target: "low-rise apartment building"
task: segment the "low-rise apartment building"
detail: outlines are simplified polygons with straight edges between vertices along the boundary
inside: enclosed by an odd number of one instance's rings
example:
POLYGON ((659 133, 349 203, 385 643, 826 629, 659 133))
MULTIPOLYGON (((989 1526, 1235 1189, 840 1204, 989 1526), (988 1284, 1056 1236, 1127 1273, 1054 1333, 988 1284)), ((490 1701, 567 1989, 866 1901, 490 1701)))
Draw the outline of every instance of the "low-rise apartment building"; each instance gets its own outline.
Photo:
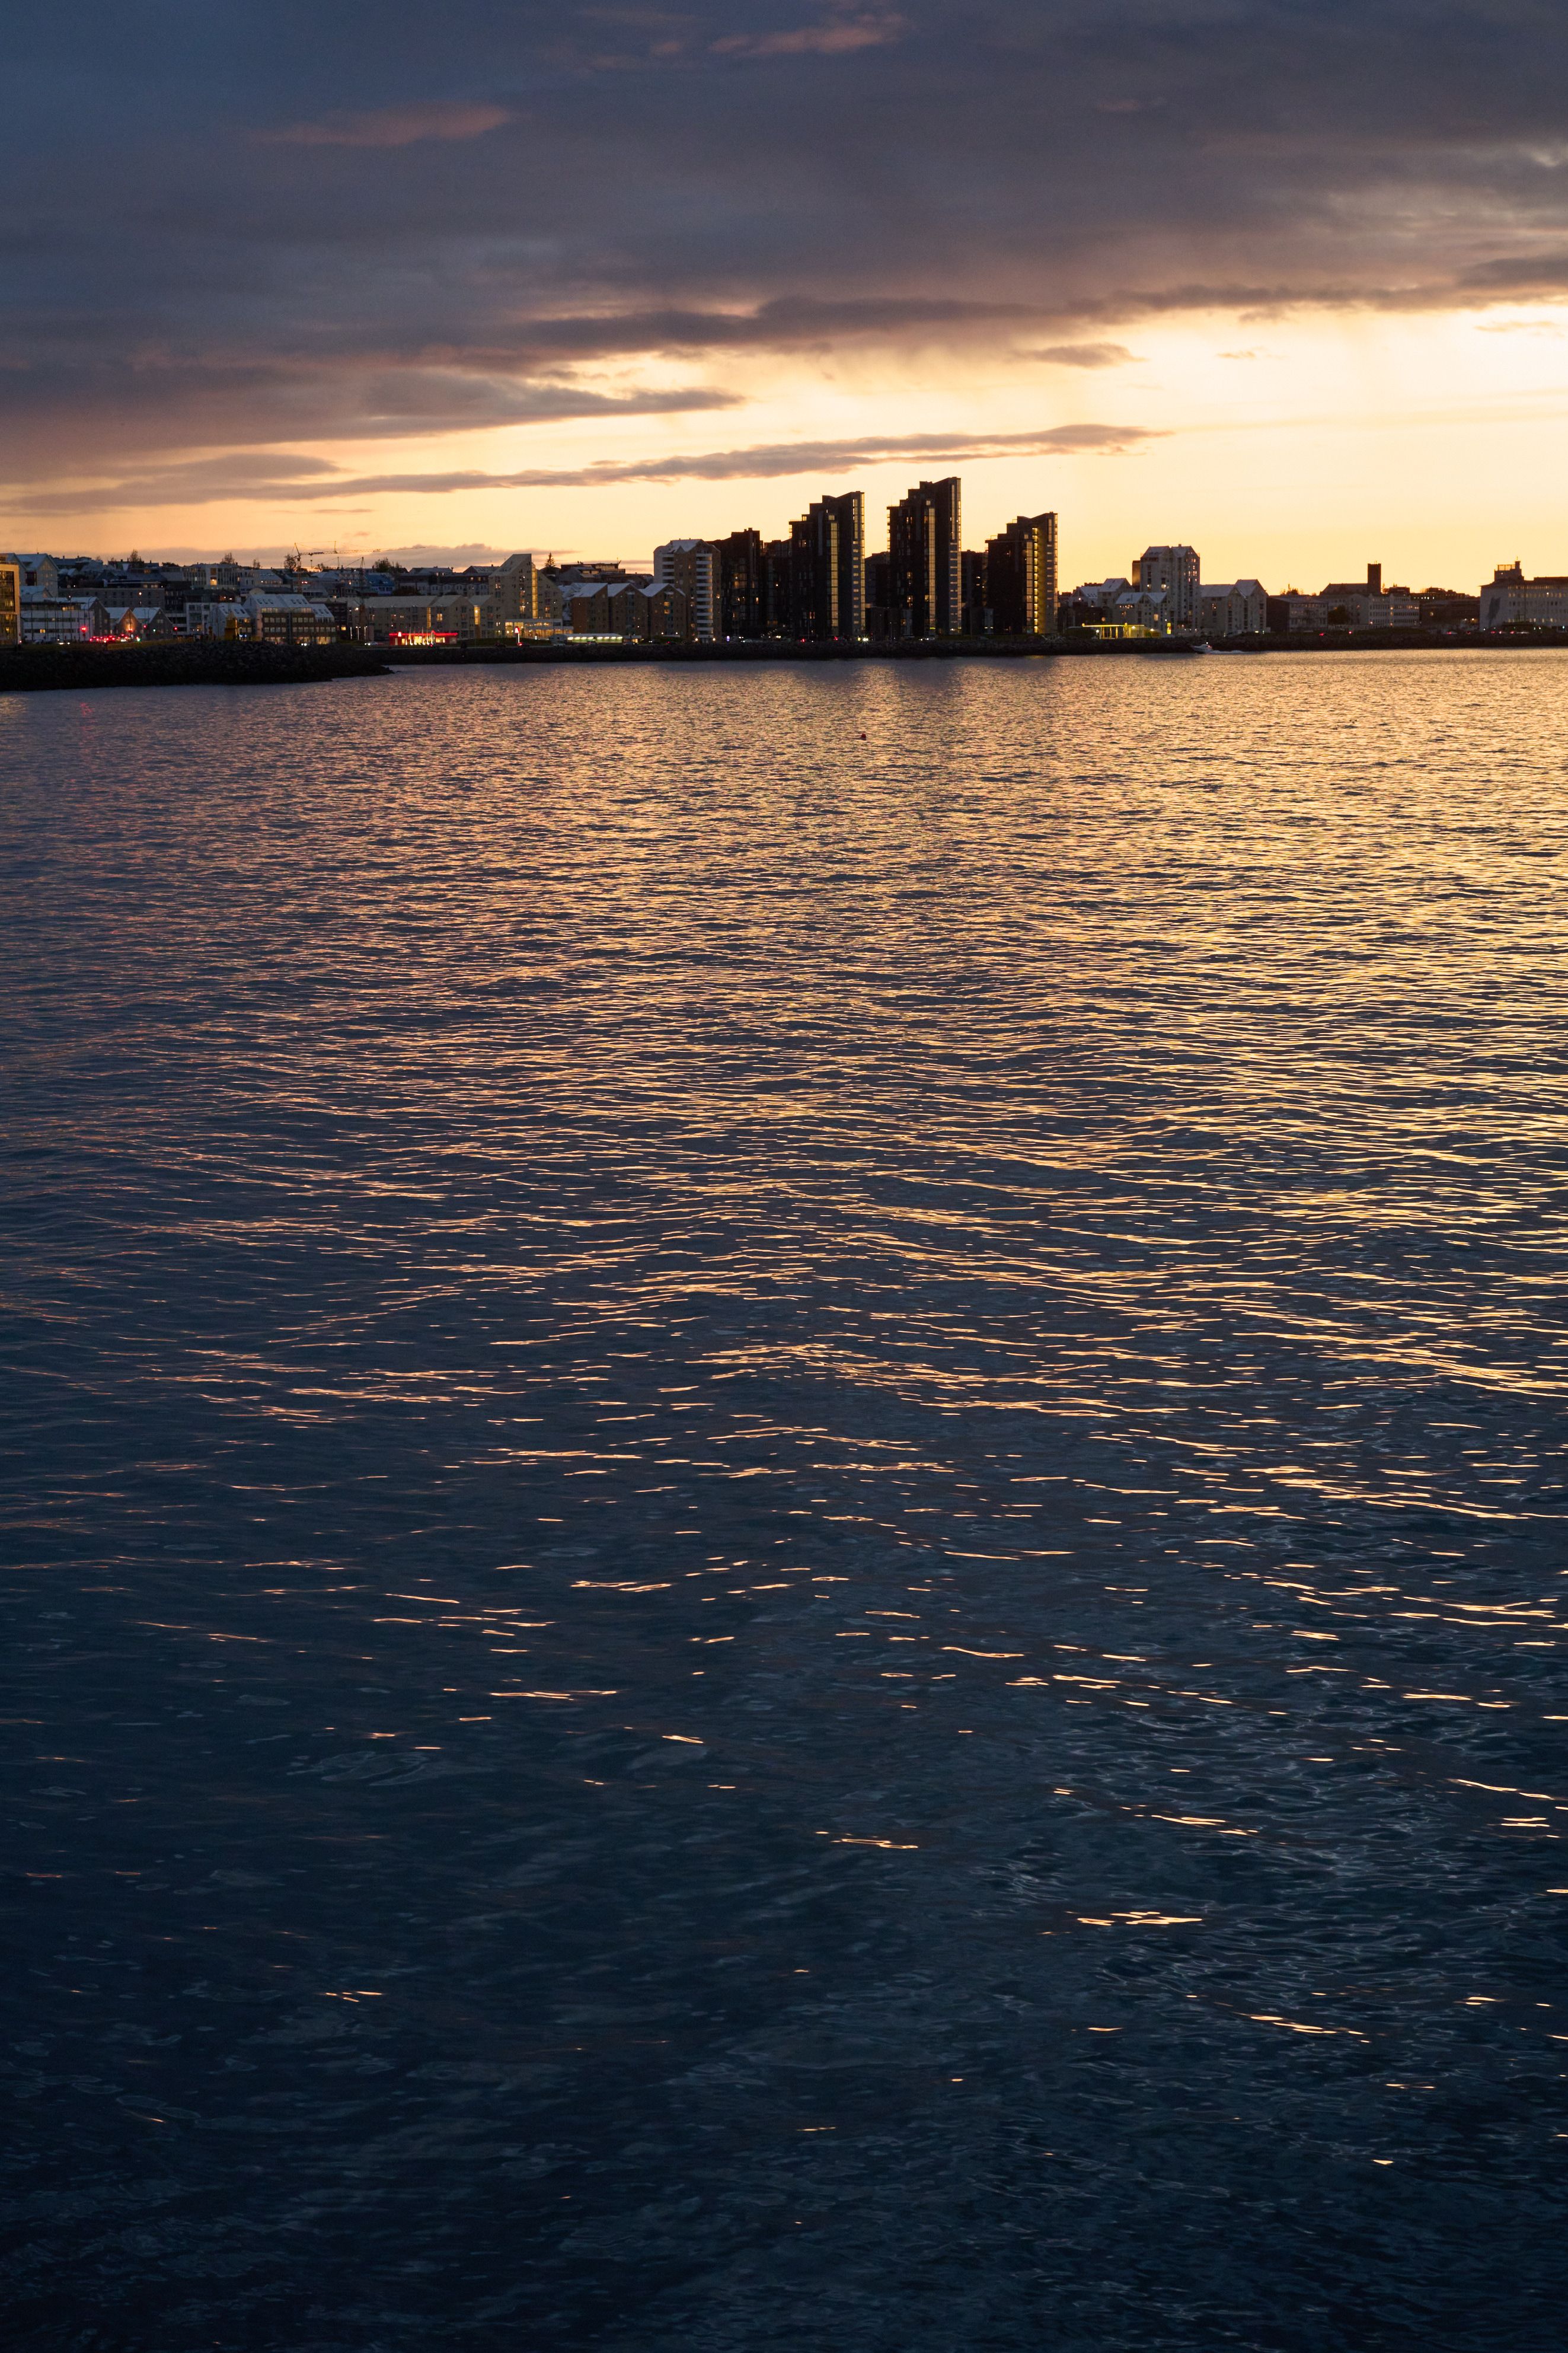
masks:
POLYGON ((492 599, 469 596, 436 596, 395 594, 366 596, 354 607, 366 641, 372 644, 423 644, 464 643, 498 635, 496 608, 492 599))
POLYGON ((20 640, 25 643, 72 643, 108 634, 107 615, 96 597, 63 597, 40 588, 23 586, 20 593, 20 640))
POLYGON ((1480 590, 1478 623, 1484 633, 1523 628, 1568 628, 1568 575, 1541 575, 1526 580, 1520 562, 1497 567, 1492 582, 1480 590))
POLYGON ((1255 577, 1230 584, 1201 584, 1197 602, 1197 626, 1205 635, 1230 637, 1263 633, 1268 629, 1270 600, 1261 584, 1255 577))

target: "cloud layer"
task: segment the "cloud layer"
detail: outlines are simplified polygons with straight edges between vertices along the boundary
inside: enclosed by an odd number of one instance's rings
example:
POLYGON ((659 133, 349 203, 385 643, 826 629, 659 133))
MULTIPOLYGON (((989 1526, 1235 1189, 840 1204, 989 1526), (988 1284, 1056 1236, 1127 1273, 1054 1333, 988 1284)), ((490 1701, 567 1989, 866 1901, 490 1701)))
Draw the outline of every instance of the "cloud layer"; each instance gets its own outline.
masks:
POLYGON ((522 8, 489 0, 382 0, 370 45, 359 13, 281 5, 257 16, 167 0, 154 45, 134 14, 89 0, 65 17, 37 11, 9 36, 13 112, 29 124, 27 169, 13 175, 0 245, 9 325, 0 378, 3 470, 35 502, 48 484, 159 472, 170 455, 717 407, 734 398, 729 355, 885 351, 939 375, 944 350, 1071 369, 1113 368, 1131 356, 1114 332, 1185 310, 1263 314, 1295 306, 1414 309, 1568 297, 1568 153, 1558 98, 1568 65, 1568 12, 1540 0, 1126 0, 1111 12, 1054 0, 913 0, 901 10, 774 0, 522 8))
POLYGON ((274 503, 524 489, 603 489, 623 483, 694 480, 763 480, 810 475, 840 475, 900 459, 913 465, 949 466, 965 459, 1003 457, 1125 454, 1160 436, 1148 428, 1086 423, 1031 432, 977 436, 962 432, 753 445, 719 451, 501 472, 469 469, 354 476, 319 459, 257 453, 171 465, 132 476, 67 489, 53 487, 14 496, 10 510, 18 515, 81 513, 246 501, 274 503))

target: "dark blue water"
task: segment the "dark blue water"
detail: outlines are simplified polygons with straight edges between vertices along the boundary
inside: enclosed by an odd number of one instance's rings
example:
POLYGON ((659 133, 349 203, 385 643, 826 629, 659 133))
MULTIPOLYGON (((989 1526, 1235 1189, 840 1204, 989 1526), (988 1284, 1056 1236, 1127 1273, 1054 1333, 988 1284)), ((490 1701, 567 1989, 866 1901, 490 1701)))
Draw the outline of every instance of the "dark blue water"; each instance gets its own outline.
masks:
POLYGON ((0 700, 5 1186, 6 2013, 8 2342, 48 2353, 1468 2353, 1561 2342, 1568 2041, 1563 1475, 1568 659, 1527 654, 425 676, 325 688, 0 700))

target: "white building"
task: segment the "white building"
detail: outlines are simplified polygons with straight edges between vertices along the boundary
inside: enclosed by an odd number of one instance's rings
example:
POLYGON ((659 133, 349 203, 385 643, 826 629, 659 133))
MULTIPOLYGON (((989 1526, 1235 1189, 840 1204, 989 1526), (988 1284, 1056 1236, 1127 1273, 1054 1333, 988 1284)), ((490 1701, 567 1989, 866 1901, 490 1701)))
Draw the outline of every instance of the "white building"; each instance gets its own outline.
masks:
POLYGON ((74 643, 103 633, 106 625, 103 611, 95 598, 63 598, 41 587, 23 586, 20 592, 20 638, 23 643, 74 643))
POLYGON ((1134 564, 1131 586, 1145 591, 1164 592, 1168 600, 1169 626, 1177 631, 1197 628, 1201 562, 1195 549, 1184 544, 1149 546, 1134 564))
POLYGON ((1092 633, 1107 636, 1165 636, 1171 633, 1168 593, 1162 589, 1146 589, 1118 576, 1096 583, 1082 584, 1072 591, 1070 600, 1100 615, 1100 620, 1088 625, 1092 633))
POLYGON ((252 617, 243 601, 233 599, 186 602, 184 609, 184 633, 187 637, 218 639, 249 639, 255 635, 252 617))
POLYGON ((715 639, 718 606, 718 562, 715 549, 710 543, 693 538, 669 542, 654 550, 654 586, 677 589, 687 597, 693 638, 700 642, 711 642, 715 639))
POLYGON ((1071 600, 1090 607, 1108 611, 1117 597, 1127 591, 1131 585, 1125 577, 1119 576, 1100 582, 1081 584, 1070 592, 1071 600))
POLYGON ((1485 632, 1521 627, 1568 628, 1568 576, 1544 575, 1526 580, 1518 562, 1509 567, 1498 566, 1493 581, 1481 588, 1479 597, 1479 628, 1485 632))

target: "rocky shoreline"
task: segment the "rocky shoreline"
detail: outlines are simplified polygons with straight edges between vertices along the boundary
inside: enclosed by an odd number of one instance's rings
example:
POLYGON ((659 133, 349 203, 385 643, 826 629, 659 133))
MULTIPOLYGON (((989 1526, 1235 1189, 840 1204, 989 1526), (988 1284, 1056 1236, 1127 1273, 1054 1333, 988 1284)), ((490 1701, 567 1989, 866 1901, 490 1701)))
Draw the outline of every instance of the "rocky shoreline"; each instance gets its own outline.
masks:
POLYGON ((325 647, 286 647, 251 641, 222 641, 195 638, 163 640, 128 645, 81 644, 0 647, 0 692, 82 690, 127 687, 299 684, 386 674, 388 666, 380 650, 348 644, 325 647))
MULTIPOLYGON (((297 684, 390 675, 395 670, 501 665, 893 661, 1035 657, 1188 658, 1211 649, 1184 639, 1099 639, 1058 637, 1028 638, 949 638, 901 644, 732 641, 717 644, 477 640, 464 645, 285 647, 250 641, 170 640, 128 645, 87 644, 0 647, 0 692, 131 687, 297 684)), ((1543 630, 1479 640, 1431 632, 1339 631, 1320 636, 1247 638, 1215 641, 1218 651, 1252 653, 1436 649, 1464 650, 1479 647, 1563 646, 1568 633, 1543 630)))

